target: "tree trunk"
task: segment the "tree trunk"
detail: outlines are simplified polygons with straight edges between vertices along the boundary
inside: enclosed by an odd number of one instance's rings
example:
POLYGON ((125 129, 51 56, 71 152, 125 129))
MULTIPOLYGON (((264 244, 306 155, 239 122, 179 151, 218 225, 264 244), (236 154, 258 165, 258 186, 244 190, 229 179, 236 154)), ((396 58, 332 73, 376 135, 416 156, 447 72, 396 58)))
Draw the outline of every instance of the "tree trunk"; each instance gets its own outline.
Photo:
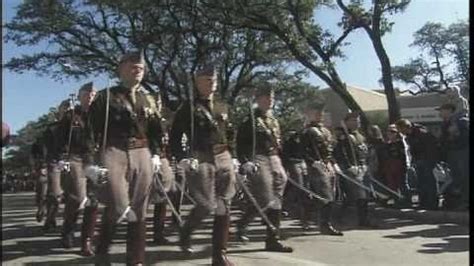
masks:
POLYGON ((393 123, 401 118, 400 107, 394 91, 391 69, 391 66, 389 58, 383 46, 380 36, 376 37, 373 33, 368 32, 371 39, 372 43, 380 62, 382 71, 382 79, 384 87, 384 91, 386 95, 388 107, 389 123, 393 123))

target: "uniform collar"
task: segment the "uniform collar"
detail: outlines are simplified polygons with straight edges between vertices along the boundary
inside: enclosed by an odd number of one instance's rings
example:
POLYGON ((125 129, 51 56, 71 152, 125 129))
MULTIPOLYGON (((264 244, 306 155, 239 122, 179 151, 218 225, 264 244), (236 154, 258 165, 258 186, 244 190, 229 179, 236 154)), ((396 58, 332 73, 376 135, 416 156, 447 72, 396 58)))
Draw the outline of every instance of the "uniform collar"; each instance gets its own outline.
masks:
POLYGON ((263 112, 261 109, 257 108, 255 110, 255 115, 263 118, 271 117, 272 115, 272 114, 271 110, 267 110, 266 112, 263 112))

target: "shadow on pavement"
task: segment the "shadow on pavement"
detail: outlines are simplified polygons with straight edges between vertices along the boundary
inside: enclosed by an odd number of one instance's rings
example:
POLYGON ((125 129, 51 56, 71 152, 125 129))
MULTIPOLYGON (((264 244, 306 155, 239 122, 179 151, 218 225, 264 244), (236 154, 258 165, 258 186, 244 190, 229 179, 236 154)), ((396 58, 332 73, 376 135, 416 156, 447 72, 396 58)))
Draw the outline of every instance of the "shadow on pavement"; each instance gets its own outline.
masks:
POLYGON ((469 229, 466 227, 453 224, 442 224, 437 226, 437 228, 427 229, 416 231, 409 231, 401 232, 400 234, 383 236, 383 237, 394 239, 406 239, 415 237, 434 238, 441 238, 446 242, 440 243, 433 243, 423 244, 423 249, 418 250, 419 253, 436 254, 446 252, 462 252, 469 251, 469 229), (452 237, 457 236, 459 237, 452 237))

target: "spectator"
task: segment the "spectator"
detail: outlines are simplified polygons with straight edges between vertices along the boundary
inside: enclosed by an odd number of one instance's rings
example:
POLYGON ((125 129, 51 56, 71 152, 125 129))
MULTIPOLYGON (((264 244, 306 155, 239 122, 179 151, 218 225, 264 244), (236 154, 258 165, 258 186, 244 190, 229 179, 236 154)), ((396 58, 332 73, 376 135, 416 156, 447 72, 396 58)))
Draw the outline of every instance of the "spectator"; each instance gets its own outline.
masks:
POLYGON ((384 147, 384 157, 382 169, 383 176, 387 186, 392 190, 396 192, 400 191, 406 175, 408 163, 407 158, 405 143, 402 138, 403 138, 394 124, 388 126, 386 134, 387 138, 384 147))
MULTIPOLYGON (((440 140, 443 150, 441 157, 443 161, 447 162, 451 170, 453 181, 453 188, 455 192, 459 190, 462 203, 458 207, 462 209, 469 207, 469 119, 465 116, 460 116, 456 111, 456 106, 452 104, 448 103, 438 108, 443 121, 440 140)), ((449 200, 446 204, 450 205, 449 200)))
POLYGON ((432 171, 439 157, 439 149, 438 142, 435 136, 427 130, 424 126, 417 124, 412 124, 408 119, 401 119, 396 122, 397 129, 405 136, 408 144, 417 176, 417 188, 420 207, 425 209, 432 210, 437 208, 438 204, 436 182, 432 171))

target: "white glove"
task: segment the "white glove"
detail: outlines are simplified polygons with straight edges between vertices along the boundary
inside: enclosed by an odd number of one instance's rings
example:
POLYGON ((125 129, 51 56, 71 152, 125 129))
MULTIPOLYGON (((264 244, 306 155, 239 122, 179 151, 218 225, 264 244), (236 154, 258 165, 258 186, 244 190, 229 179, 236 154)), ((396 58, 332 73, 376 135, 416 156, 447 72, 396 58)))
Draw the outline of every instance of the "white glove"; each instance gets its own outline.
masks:
POLYGON ((342 171, 338 164, 333 164, 333 167, 336 173, 342 173, 342 171))
POLYGON ((58 168, 62 171, 70 172, 70 162, 61 160, 57 163, 58 168))
POLYGON ((325 166, 323 162, 321 161, 314 161, 311 166, 314 168, 325 168, 325 166))
POLYGON ((258 165, 250 161, 247 162, 243 164, 241 169, 243 174, 247 175, 251 175, 255 174, 258 170, 258 165))
POLYGON ((233 158, 232 161, 235 173, 236 172, 237 172, 240 166, 240 161, 239 163, 238 159, 233 158))
POLYGON ((191 159, 190 164, 190 166, 191 170, 196 171, 198 169, 199 165, 199 163, 197 159, 191 159))
POLYGON ((183 169, 189 169, 195 171, 198 169, 199 163, 197 159, 193 159, 185 158, 186 159, 182 159, 179 163, 183 169))
POLYGON ((84 169, 84 173, 86 177, 90 179, 92 182, 97 183, 98 183, 100 177, 102 177, 106 175, 108 171, 108 169, 100 167, 97 165, 89 165, 84 169))
POLYGON ((162 164, 159 156, 157 155, 153 155, 151 159, 152 163, 153 172, 156 173, 158 173, 160 171, 161 165, 162 164))

